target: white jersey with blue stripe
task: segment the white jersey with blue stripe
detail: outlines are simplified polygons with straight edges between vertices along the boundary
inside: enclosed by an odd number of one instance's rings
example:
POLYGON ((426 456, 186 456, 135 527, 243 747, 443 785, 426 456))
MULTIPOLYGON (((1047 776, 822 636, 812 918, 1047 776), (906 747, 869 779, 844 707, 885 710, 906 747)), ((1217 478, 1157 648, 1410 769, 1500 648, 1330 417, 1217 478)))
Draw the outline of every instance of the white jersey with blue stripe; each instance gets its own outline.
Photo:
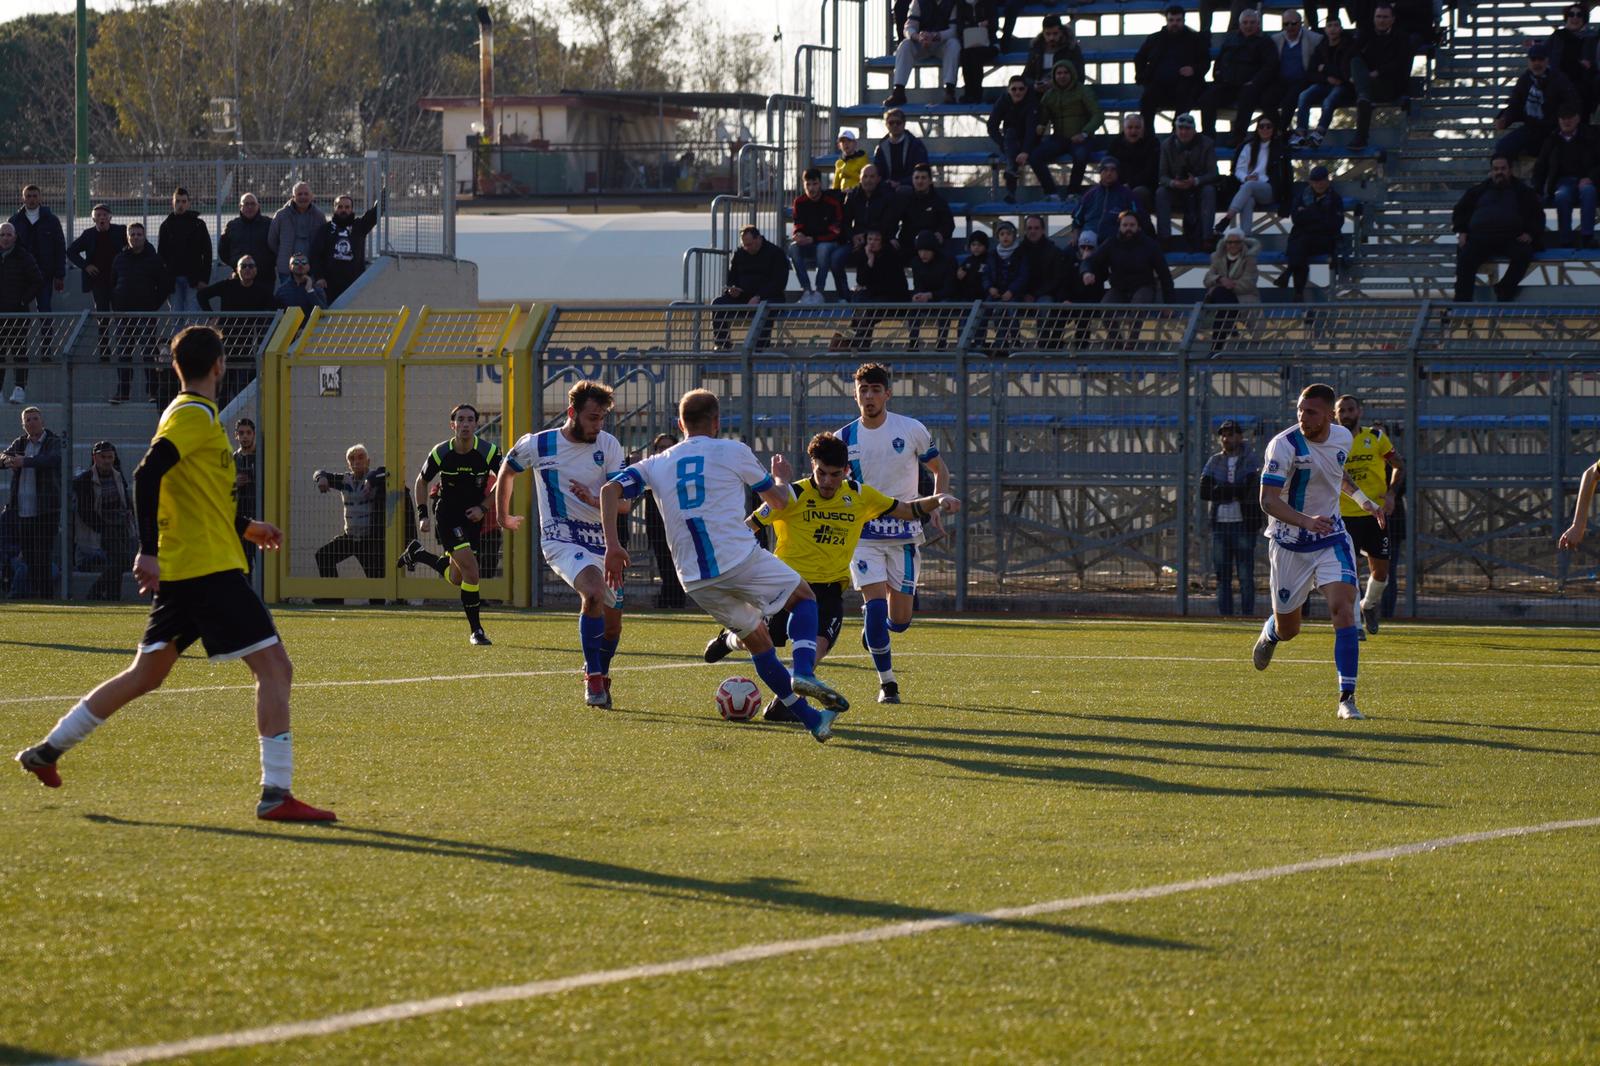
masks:
POLYGON ((753 533, 745 524, 748 490, 760 492, 772 486, 773 480, 747 445, 737 440, 696 435, 628 467, 612 479, 622 484, 625 498, 634 499, 647 489, 654 493, 679 579, 687 591, 704 584, 742 564, 759 547, 753 533))
MULTIPOLYGON (((869 485, 893 499, 910 500, 917 497, 920 466, 939 455, 930 432, 919 420, 887 411, 882 422, 877 428, 868 428, 858 419, 843 427, 838 434, 847 446, 852 479, 869 485)), ((922 522, 915 520, 884 517, 871 520, 863 527, 862 540, 885 540, 922 542, 922 522)))
POLYGON ((534 472, 537 494, 541 541, 579 545, 604 554, 604 539, 599 510, 571 492, 573 481, 590 491, 597 500, 603 482, 623 468, 625 455, 619 441, 608 432, 600 431, 595 442, 586 444, 568 439, 560 427, 522 436, 507 454, 503 464, 515 474, 529 469, 534 472))
POLYGON ((1322 442, 1309 442, 1298 426, 1290 427, 1273 438, 1266 449, 1261 480, 1264 486, 1277 489, 1290 505, 1304 514, 1325 516, 1331 519, 1334 528, 1320 535, 1270 517, 1263 535, 1291 551, 1314 551, 1345 541, 1345 531, 1340 509, 1344 467, 1353 439, 1350 431, 1337 424, 1330 424, 1322 442))

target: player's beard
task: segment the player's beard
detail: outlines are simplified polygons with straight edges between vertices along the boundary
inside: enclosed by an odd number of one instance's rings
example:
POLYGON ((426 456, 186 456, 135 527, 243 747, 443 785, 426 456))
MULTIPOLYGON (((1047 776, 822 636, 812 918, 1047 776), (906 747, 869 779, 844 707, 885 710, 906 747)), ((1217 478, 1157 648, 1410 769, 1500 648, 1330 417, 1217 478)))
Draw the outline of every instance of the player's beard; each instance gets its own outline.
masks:
POLYGON ((598 441, 598 430, 588 434, 580 423, 572 423, 571 434, 573 440, 578 443, 585 444, 592 444, 598 441))
POLYGON ((1339 424, 1353 434, 1359 427, 1359 418, 1347 422, 1343 420, 1338 420, 1339 424))

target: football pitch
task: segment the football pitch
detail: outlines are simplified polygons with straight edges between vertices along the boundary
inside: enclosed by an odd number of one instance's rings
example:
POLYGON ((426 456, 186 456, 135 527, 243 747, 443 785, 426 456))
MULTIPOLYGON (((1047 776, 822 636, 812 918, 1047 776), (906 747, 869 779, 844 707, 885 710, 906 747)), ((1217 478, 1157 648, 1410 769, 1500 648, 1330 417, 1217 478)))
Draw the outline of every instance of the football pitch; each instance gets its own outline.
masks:
MULTIPOLYGON (((881 707, 854 616, 821 673, 854 701, 826 746, 792 726, 722 722, 711 699, 722 677, 754 674, 747 658, 706 666, 699 652, 716 627, 694 613, 629 615, 613 673, 615 710, 585 708, 573 615, 486 611, 494 648, 469 648, 459 611, 284 608, 276 615, 295 663, 295 794, 340 814, 336 826, 278 826, 253 818, 259 771, 247 671, 186 656, 162 691, 130 706, 61 762, 64 788, 49 791, 8 763, 0 808, 0 1062, 377 1063, 657 1062, 1572 1063, 1600 1060, 1600 824, 1600 633, 1582 630, 1388 624, 1361 649, 1361 723, 1336 720, 1331 629, 1316 621, 1261 674, 1248 661, 1257 624, 923 617, 894 644, 903 705, 881 707)), ((6 755, 38 740, 81 694, 126 663, 144 614, 135 608, 8 608, 0 644, 0 736, 6 755)))

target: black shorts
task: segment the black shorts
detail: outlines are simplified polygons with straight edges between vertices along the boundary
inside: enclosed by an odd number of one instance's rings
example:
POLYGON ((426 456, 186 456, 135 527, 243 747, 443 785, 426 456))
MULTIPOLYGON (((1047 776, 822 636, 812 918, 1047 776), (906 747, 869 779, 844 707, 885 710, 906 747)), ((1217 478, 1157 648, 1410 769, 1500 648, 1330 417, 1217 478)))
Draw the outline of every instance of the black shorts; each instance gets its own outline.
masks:
MULTIPOLYGON (((836 646, 843 622, 843 594, 847 582, 810 583, 818 605, 819 638, 825 637, 830 648, 836 646)), ((768 630, 774 644, 778 646, 786 645, 788 641, 787 627, 789 622, 790 610, 786 608, 768 620, 768 630)))
POLYGON ((482 523, 469 521, 464 514, 439 513, 436 517, 436 537, 443 551, 448 554, 464 548, 469 549, 476 556, 481 553, 482 523))
POLYGON ((1389 538, 1387 532, 1380 527, 1376 518, 1370 514, 1357 517, 1344 518, 1345 527, 1351 538, 1356 551, 1376 560, 1387 560, 1390 555, 1389 538))
POLYGON ((228 570, 190 579, 161 582, 155 594, 139 652, 150 652, 172 645, 181 653, 198 639, 212 662, 239 658, 278 643, 279 637, 269 611, 248 583, 243 570, 228 570))

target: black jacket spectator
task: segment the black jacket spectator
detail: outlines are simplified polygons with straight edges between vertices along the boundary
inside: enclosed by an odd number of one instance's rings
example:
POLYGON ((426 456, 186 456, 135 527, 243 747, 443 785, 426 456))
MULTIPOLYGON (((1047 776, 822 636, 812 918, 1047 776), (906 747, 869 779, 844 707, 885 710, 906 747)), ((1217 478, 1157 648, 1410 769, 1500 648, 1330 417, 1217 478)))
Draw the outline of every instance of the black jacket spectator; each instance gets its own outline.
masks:
POLYGON ((1311 73, 1311 84, 1324 84, 1329 77, 1337 77, 1341 84, 1351 82, 1351 61, 1358 54, 1360 43, 1352 31, 1341 32, 1339 42, 1335 44, 1325 37, 1318 44, 1312 58, 1311 73))
POLYGON ((896 249, 885 241, 881 250, 873 257, 863 248, 851 253, 849 264, 854 271, 857 290, 856 298, 866 302, 904 302, 909 297, 904 265, 896 249))
POLYGON ((882 181, 893 188, 909 188, 913 169, 917 164, 928 162, 928 152, 922 140, 908 132, 904 132, 898 144, 893 143, 887 136, 880 140, 873 156, 873 165, 877 168, 882 181))
POLYGON ((143 312, 160 310, 172 290, 172 281, 163 258, 147 243, 138 255, 126 248, 114 260, 112 270, 112 309, 119 311, 143 312))
POLYGON ((40 205, 38 222, 30 222, 25 209, 20 209, 8 219, 16 230, 17 244, 31 253, 37 263, 46 284, 65 277, 66 269, 66 244, 62 225, 58 217, 46 206, 40 205))
POLYGON ((1014 165, 1016 155, 1030 150, 1037 139, 1039 97, 1030 90, 1019 101, 1013 100, 1008 92, 1002 94, 993 106, 986 122, 986 133, 997 144, 1008 170, 1014 165))
POLYGON ((874 229, 884 234, 887 239, 898 240, 904 197, 881 180, 870 193, 864 184, 850 190, 845 197, 843 208, 847 234, 853 238, 874 229))
MULTIPOLYGON (((92 225, 77 236, 67 250, 67 255, 71 263, 82 272, 82 292, 104 292, 109 299, 113 264, 118 254, 127 248, 125 225, 111 223, 103 234, 92 225), (91 264, 97 268, 99 274, 91 276, 86 269, 91 264)), ((109 309, 109 304, 101 308, 97 300, 97 310, 109 309)))
POLYGON ((86 527, 101 538, 103 547, 106 540, 128 539, 137 536, 132 524, 133 512, 132 496, 128 481, 120 465, 113 468, 110 480, 119 483, 123 505, 120 512, 106 513, 99 488, 100 481, 92 465, 73 477, 72 489, 77 518, 86 527))
POLYGON ((844 236, 844 228, 842 207, 836 192, 824 189, 818 198, 813 199, 803 193, 793 201, 792 210, 793 231, 823 242, 840 241, 844 236))
POLYGON ((1085 63, 1083 52, 1074 35, 1068 30, 1060 47, 1052 51, 1042 32, 1036 35, 1031 44, 1022 74, 1032 87, 1042 81, 1049 81, 1055 64, 1064 59, 1072 63, 1076 69, 1079 81, 1083 78, 1085 63))
POLYGON ((238 276, 199 288, 196 293, 199 306, 206 311, 213 310, 212 303, 213 299, 220 300, 220 310, 224 312, 252 312, 275 311, 279 306, 271 283, 265 279, 258 265, 257 278, 249 287, 242 285, 238 276))
POLYGON ((1262 33, 1258 32, 1248 37, 1238 33, 1230 33, 1224 40, 1216 61, 1213 83, 1237 88, 1247 85, 1268 83, 1276 79, 1279 65, 1279 55, 1273 42, 1262 33))
POLYGON ((1105 241, 1083 267, 1084 271, 1094 275, 1097 281, 1104 280, 1109 291, 1118 300, 1125 301, 1133 294, 1145 288, 1159 291, 1161 302, 1172 302, 1175 288, 1171 273, 1158 242, 1138 231, 1132 237, 1115 236, 1105 241))
POLYGON ((1029 288, 1030 280, 1028 257, 1024 256, 1020 241, 1014 245, 1009 257, 1002 256, 999 246, 989 249, 984 274, 985 297, 989 299, 1004 298, 1009 293, 1012 300, 1020 301, 1029 288))
POLYGON ((1467 190, 1452 210, 1452 232, 1476 235, 1492 239, 1507 237, 1513 238, 1522 233, 1532 234, 1536 248, 1544 229, 1544 212, 1539 196, 1529 185, 1513 177, 1506 187, 1498 189, 1490 179, 1467 190))
POLYGON ((1097 304, 1103 301, 1106 284, 1105 278, 1097 273, 1095 282, 1088 284, 1083 283, 1083 275, 1087 269, 1087 260, 1075 251, 1063 255, 1058 285, 1054 295, 1059 302, 1075 304, 1097 304))
POLYGON ((986 250, 982 255, 969 255, 961 262, 955 266, 951 298, 960 301, 970 301, 986 299, 987 295, 984 280, 988 261, 992 253, 986 250))
POLYGON ((1118 160, 1120 180, 1134 190, 1145 190, 1144 196, 1152 194, 1159 181, 1161 147, 1157 140, 1150 132, 1147 124, 1145 134, 1137 141, 1130 141, 1124 136, 1118 137, 1107 150, 1118 160))
POLYGON ((341 222, 337 211, 314 236, 309 258, 313 276, 318 281, 326 281, 327 297, 330 305, 352 285, 367 268, 366 238, 378 222, 378 207, 376 203, 361 215, 341 222))
POLYGON ((272 220, 259 211, 253 218, 246 218, 242 214, 227 222, 217 244, 218 258, 229 271, 235 270, 239 259, 249 254, 255 261, 263 277, 271 278, 275 258, 267 242, 272 220))
POLYGON ((159 253, 172 279, 185 278, 196 288, 211 280, 212 246, 208 228, 199 213, 191 209, 182 214, 170 213, 159 228, 157 242, 159 253))
POLYGON ((1337 241, 1341 233, 1345 217, 1343 197, 1330 186, 1326 194, 1319 197, 1309 184, 1299 189, 1293 198, 1291 215, 1294 234, 1302 234, 1308 238, 1330 244, 1337 241))
POLYGON ((46 282, 36 260, 19 242, 0 258, 0 312, 27 312, 46 282))
POLYGON ((1533 171, 1532 188, 1542 197, 1551 197, 1563 178, 1593 178, 1600 167, 1600 136, 1593 127, 1579 123, 1571 140, 1563 137, 1559 128, 1546 139, 1533 171))
POLYGON ((929 293, 933 302, 949 301, 956 298, 956 264, 940 249, 935 249, 931 260, 924 263, 920 255, 914 255, 911 261, 911 290, 913 294, 929 293))
POLYGON ((1021 296, 1031 301, 1041 298, 1051 298, 1059 284, 1059 276, 1062 265, 1062 254, 1057 246, 1046 236, 1037 241, 1031 241, 1024 237, 1019 242, 1018 254, 1023 256, 1027 263, 1028 281, 1021 296))
POLYGON ((902 248, 912 248, 916 234, 924 230, 929 230, 939 235, 944 245, 948 246, 954 233, 955 223, 951 209, 937 190, 931 188, 925 193, 918 193, 913 190, 902 199, 901 225, 899 241, 902 248))
POLYGON ((1177 29, 1163 29, 1149 35, 1141 45, 1134 59, 1135 83, 1146 86, 1166 82, 1176 82, 1180 77, 1178 71, 1185 66, 1192 67, 1196 78, 1202 79, 1210 64, 1209 48, 1205 37, 1197 30, 1184 26, 1177 29))
MULTIPOLYGON (((45 428, 36 454, 23 460, 25 468, 36 470, 35 486, 38 500, 38 515, 53 525, 59 516, 61 503, 61 489, 60 466, 62 460, 61 439, 54 431, 45 428)), ((14 470, 10 480, 8 509, 14 516, 17 510, 21 479, 14 470)), ((9 454, 25 456, 29 438, 24 434, 15 438, 6 450, 9 454)))
POLYGON ((1580 101, 1575 88, 1567 78, 1552 66, 1547 68, 1543 78, 1536 77, 1531 70, 1525 70, 1516 83, 1505 106, 1497 117, 1508 125, 1519 122, 1548 129, 1555 129, 1558 114, 1566 107, 1579 108, 1580 101))
POLYGON ((783 302, 790 273, 790 263, 787 256, 774 243, 763 238, 760 249, 754 254, 746 252, 742 247, 735 250, 730 258, 727 276, 727 286, 738 288, 746 300, 752 297, 774 302, 783 302))
POLYGON ((1397 29, 1381 34, 1368 28, 1357 36, 1356 53, 1362 60, 1375 83, 1373 95, 1375 102, 1390 100, 1404 94, 1408 83, 1415 53, 1408 38, 1397 29))

